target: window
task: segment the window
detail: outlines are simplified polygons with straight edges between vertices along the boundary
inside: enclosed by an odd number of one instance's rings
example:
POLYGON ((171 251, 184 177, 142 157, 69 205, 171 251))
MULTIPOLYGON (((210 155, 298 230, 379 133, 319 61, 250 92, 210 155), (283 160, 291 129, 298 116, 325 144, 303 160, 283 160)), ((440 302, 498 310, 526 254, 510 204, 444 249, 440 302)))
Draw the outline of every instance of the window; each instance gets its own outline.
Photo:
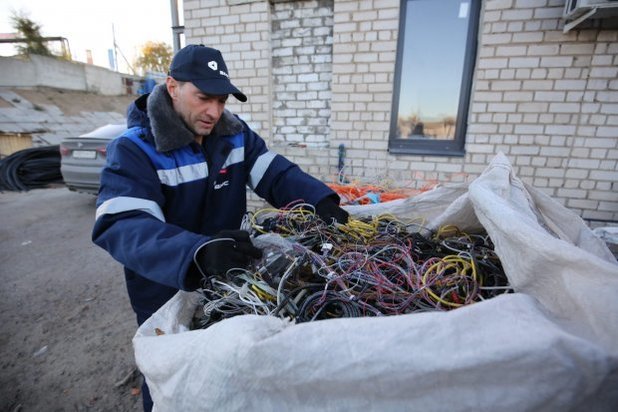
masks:
POLYGON ((389 152, 396 153, 455 156, 464 154, 465 132, 476 47, 480 0, 402 0, 396 69, 390 132, 389 152))

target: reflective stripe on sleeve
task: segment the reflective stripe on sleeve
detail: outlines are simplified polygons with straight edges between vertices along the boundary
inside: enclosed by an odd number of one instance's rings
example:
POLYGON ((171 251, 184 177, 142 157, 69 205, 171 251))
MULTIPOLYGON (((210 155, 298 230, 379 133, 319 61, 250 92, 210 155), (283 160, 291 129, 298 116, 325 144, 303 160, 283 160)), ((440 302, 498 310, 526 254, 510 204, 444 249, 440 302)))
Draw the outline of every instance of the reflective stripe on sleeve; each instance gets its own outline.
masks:
POLYGON ((255 189, 259 184, 265 173, 277 154, 271 151, 268 151, 258 157, 253 166, 250 173, 249 185, 251 189, 255 189))
POLYGON ((222 169, 224 169, 231 165, 243 162, 244 160, 244 147, 239 147, 241 148, 236 148, 231 151, 222 167, 222 169))
POLYGON ((150 214, 159 220, 165 223, 165 218, 161 209, 157 203, 153 201, 141 198, 120 196, 120 197, 111 198, 102 203, 96 210, 96 219, 105 214, 115 214, 128 211, 139 210, 150 214))
POLYGON ((203 179, 208 177, 208 166, 206 162, 202 162, 171 169, 164 169, 156 170, 161 183, 168 186, 177 186, 181 184, 203 179))

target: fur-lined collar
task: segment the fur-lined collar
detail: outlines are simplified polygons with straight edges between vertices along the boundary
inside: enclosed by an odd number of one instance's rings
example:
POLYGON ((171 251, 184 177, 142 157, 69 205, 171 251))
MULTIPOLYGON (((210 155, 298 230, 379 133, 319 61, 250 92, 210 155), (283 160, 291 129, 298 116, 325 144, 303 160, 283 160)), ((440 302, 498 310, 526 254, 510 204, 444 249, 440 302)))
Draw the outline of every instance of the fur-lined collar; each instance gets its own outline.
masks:
MULTIPOLYGON (((181 118, 173 108, 172 101, 167 91, 165 84, 161 84, 156 87, 148 97, 147 104, 147 112, 157 151, 162 152, 166 152, 180 148, 189 144, 195 140, 193 133, 187 127, 181 118)), ((243 130, 243 123, 227 110, 225 110, 209 136, 228 136, 238 134, 243 130)))

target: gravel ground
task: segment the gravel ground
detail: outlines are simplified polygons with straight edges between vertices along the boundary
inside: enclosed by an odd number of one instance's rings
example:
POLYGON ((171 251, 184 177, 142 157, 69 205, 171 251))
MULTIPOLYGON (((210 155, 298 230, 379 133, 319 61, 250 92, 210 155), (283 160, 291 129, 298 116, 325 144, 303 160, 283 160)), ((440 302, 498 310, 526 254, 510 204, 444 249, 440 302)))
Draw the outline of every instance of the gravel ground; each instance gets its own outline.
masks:
POLYGON ((95 210, 95 196, 67 191, 62 188, 40 189, 22 193, 0 192, 0 320, 2 327, 0 337, 0 411, 141 411, 140 376, 131 373, 134 369, 133 351, 131 340, 136 329, 136 321, 128 300, 121 266, 104 251, 93 244, 90 239, 95 210))

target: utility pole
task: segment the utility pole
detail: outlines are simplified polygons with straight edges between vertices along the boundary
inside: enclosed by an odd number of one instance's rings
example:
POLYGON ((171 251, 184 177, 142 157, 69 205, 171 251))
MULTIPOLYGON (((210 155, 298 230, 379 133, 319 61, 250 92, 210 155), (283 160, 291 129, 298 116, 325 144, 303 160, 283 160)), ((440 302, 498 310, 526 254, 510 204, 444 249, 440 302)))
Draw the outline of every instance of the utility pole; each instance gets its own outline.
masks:
POLYGON ((117 50, 117 46, 116 42, 114 25, 112 22, 112 26, 113 46, 114 66, 114 70, 118 72, 118 67, 117 50))
POLYGON ((120 53, 127 66, 135 76, 136 73, 134 69, 120 48, 117 44, 115 36, 114 24, 112 23, 113 42, 114 48, 114 52, 115 68, 117 72, 119 72, 119 68, 117 56, 118 51, 120 51, 120 53))

